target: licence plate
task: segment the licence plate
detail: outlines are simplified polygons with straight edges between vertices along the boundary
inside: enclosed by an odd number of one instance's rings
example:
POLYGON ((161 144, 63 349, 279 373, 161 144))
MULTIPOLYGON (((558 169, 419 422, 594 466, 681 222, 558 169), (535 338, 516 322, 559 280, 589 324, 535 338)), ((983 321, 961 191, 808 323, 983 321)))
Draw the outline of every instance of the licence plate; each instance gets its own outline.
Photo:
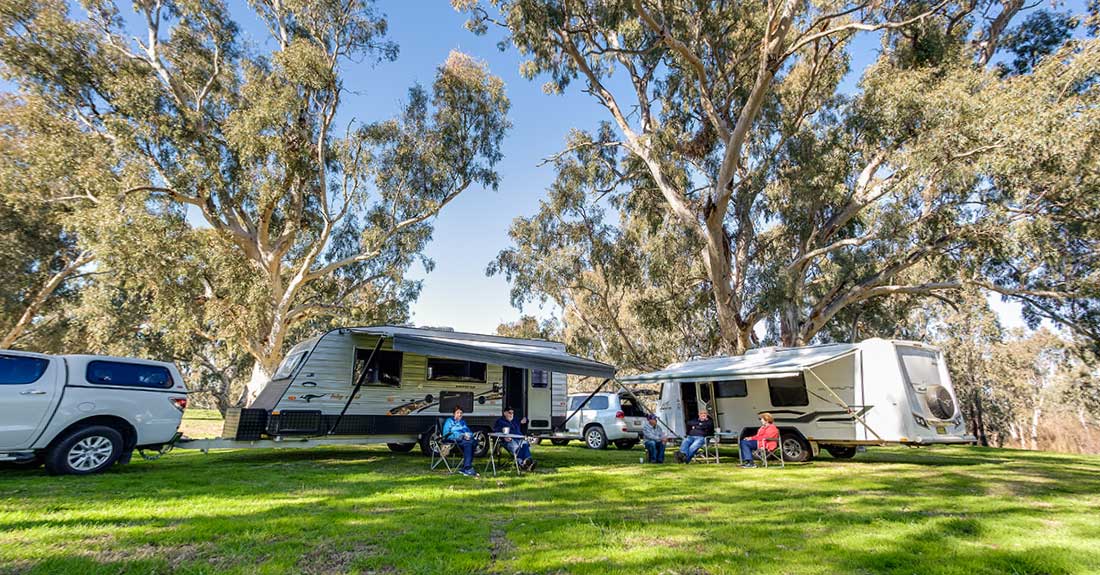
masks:
POLYGON ((946 428, 945 426, 936 426, 936 430, 938 434, 945 434, 947 433, 946 428))

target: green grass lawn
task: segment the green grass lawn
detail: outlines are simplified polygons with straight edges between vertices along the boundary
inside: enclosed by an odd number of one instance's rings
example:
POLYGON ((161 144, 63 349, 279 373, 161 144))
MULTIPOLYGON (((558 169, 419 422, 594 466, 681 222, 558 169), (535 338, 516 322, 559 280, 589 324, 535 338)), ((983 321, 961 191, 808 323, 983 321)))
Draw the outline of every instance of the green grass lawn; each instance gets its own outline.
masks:
POLYGON ((95 477, 49 477, 41 470, 0 472, 0 573, 560 573, 621 574, 790 573, 1051 574, 1100 572, 1100 458, 971 448, 875 449, 846 462, 823 456, 811 464, 748 471, 731 464, 640 466, 641 450, 593 452, 577 445, 566 447, 538 446, 539 470, 531 476, 476 480, 427 470, 429 460, 418 453, 394 455, 383 447, 217 452, 176 451, 155 462, 138 461, 95 477))

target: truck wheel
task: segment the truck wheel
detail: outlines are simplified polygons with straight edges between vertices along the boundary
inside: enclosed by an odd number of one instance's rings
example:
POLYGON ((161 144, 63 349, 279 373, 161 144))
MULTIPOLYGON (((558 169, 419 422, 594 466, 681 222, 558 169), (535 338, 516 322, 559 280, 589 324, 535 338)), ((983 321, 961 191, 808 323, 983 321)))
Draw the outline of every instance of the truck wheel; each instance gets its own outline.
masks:
POLYGON ((601 426, 593 425, 586 430, 584 436, 587 447, 599 450, 606 448, 608 443, 606 435, 601 426))
POLYGON ((411 451, 417 445, 414 441, 413 443, 387 443, 387 447, 392 451, 396 453, 406 453, 411 451))
POLYGON ((121 455, 124 448, 123 436, 112 427, 95 425, 77 429, 71 432, 52 447, 47 455, 45 463, 48 473, 56 475, 67 474, 84 475, 100 472, 112 465, 121 455))
POLYGON ((638 442, 634 440, 623 440, 616 440, 614 443, 615 447, 620 450, 629 450, 633 448, 638 442))
POLYGON ((857 451, 856 447, 852 446, 833 446, 825 446, 826 451, 833 457, 837 459, 850 459, 854 457, 857 451))
POLYGON ((812 453, 810 445, 803 439, 797 435, 785 434, 781 435, 783 453, 784 459, 789 462, 804 462, 812 459, 812 453))
POLYGON ((567 439, 551 439, 551 444, 555 446, 565 446, 569 444, 571 440, 567 439))

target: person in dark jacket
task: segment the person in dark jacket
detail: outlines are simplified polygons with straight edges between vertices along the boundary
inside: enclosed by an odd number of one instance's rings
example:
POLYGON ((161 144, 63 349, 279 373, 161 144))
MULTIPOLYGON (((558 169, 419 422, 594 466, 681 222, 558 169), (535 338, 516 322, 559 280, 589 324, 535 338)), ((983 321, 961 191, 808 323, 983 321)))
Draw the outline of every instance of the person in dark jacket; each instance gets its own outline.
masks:
POLYGON ((697 419, 694 419, 687 422, 687 433, 682 442, 680 449, 676 455, 677 461, 681 463, 690 463, 695 454, 704 444, 708 437, 712 436, 715 430, 713 422, 709 418, 708 412, 704 409, 700 409, 697 419))
MULTIPOLYGON (((521 468, 528 471, 533 470, 536 464, 531 455, 530 446, 526 439, 518 439, 508 438, 500 443, 507 451, 515 456, 521 468)), ((508 434, 523 435, 527 420, 524 416, 518 423, 514 419, 514 409, 510 406, 505 408, 502 417, 498 418, 493 427, 495 433, 505 433, 506 428, 508 434)))

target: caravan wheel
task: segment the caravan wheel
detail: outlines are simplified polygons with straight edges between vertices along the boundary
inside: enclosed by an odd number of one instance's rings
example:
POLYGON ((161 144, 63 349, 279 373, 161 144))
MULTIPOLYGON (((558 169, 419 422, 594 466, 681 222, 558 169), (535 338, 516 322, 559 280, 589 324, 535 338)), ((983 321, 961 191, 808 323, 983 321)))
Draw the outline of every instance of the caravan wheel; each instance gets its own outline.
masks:
POLYGON ((803 439, 797 435, 787 434, 781 434, 783 454, 784 459, 789 462, 805 462, 812 458, 812 453, 810 445, 803 439))
POLYGON ((855 446, 825 446, 826 451, 833 457, 837 459, 851 459, 856 455, 857 449, 855 446))
POLYGON ((398 453, 406 453, 411 451, 418 444, 414 443, 387 443, 387 447, 392 451, 398 453))
POLYGON ((488 454, 489 444, 489 440, 486 430, 476 430, 474 432, 475 446, 473 455, 478 458, 486 456, 488 454))

